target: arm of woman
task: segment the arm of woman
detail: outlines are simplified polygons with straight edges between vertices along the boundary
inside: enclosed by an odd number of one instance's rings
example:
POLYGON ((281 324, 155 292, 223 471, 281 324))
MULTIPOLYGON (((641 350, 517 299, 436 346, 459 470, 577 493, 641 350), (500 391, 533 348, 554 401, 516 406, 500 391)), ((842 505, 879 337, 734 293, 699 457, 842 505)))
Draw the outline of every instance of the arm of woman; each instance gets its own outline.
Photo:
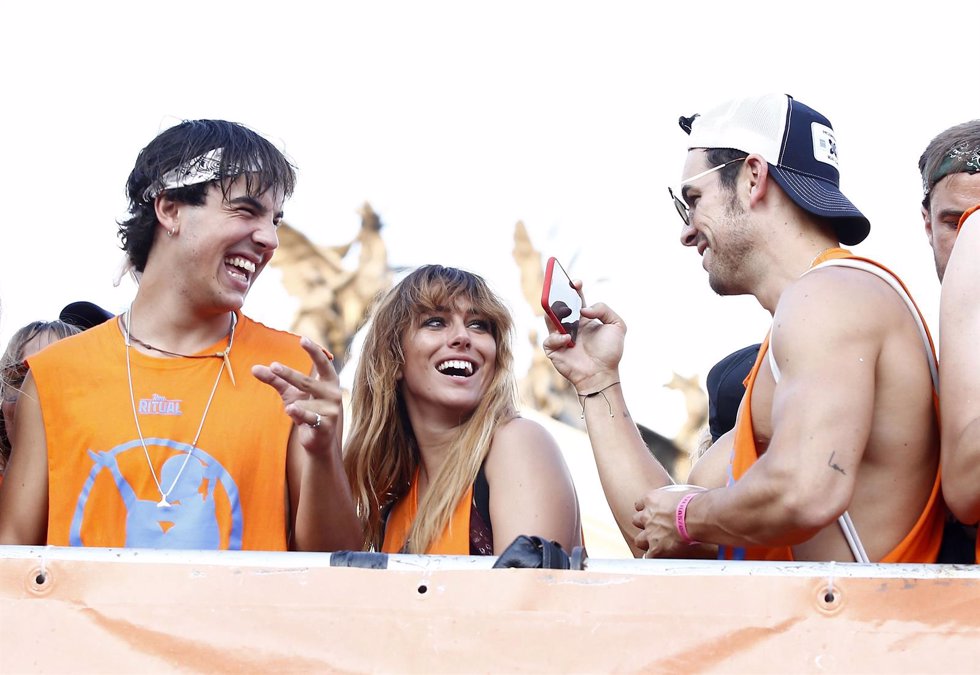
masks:
POLYGON ((534 535, 558 542, 569 553, 574 546, 581 544, 581 520, 577 498, 570 473, 559 448, 553 437, 540 424, 521 418, 515 418, 498 429, 495 434, 484 466, 490 489, 490 511, 494 542, 494 552, 497 556, 519 535, 534 535))
POLYGON ((28 373, 20 396, 15 415, 14 436, 10 441, 13 449, 0 492, 0 544, 43 546, 46 542, 48 519, 48 473, 46 436, 37 388, 32 375, 28 373))

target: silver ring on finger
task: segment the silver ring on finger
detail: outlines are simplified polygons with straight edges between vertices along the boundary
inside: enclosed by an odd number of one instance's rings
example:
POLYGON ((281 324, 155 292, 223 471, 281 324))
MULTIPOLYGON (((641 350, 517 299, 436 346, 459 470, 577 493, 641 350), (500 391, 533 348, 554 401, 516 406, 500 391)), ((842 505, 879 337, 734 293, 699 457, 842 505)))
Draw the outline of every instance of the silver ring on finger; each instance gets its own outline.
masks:
POLYGON ((316 417, 316 418, 315 422, 311 423, 307 423, 311 428, 316 429, 320 427, 322 419, 321 415, 319 413, 315 413, 316 417))

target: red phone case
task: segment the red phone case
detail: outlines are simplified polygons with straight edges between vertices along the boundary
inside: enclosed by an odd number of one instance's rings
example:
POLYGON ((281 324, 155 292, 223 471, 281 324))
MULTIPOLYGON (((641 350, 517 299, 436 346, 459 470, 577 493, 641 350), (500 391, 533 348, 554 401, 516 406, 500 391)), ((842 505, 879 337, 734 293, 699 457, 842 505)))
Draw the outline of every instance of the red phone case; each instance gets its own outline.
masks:
MULTIPOLYGON (((548 317, 560 333, 565 334, 570 334, 563 323, 561 318, 556 315, 549 302, 549 301, 556 264, 561 272, 561 276, 571 285, 571 281, 564 269, 555 257, 549 257, 546 265, 541 300, 542 307, 548 317)), ((575 336, 572 335, 571 347, 575 344, 574 340, 575 336)))

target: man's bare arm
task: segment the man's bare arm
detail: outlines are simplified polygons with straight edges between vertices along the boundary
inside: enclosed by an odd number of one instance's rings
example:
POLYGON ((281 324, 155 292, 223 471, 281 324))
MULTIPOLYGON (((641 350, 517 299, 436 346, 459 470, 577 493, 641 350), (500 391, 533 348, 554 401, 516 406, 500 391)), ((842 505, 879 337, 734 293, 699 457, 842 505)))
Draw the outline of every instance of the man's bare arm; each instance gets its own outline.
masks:
POLYGON ((774 318, 772 340, 782 377, 773 392, 770 443, 762 458, 731 488, 710 491, 694 499, 687 510, 688 526, 694 538, 725 545, 779 545, 803 543, 846 511, 855 488, 855 481, 871 431, 876 381, 875 373, 882 342, 882 326, 873 320, 890 291, 870 276, 853 270, 830 270, 803 279, 785 293, 774 318))
POLYGON ((636 547, 634 540, 639 531, 632 521, 635 511, 635 502, 649 490, 673 484, 669 474, 652 455, 644 443, 624 399, 621 386, 617 385, 605 391, 606 398, 590 398, 585 405, 585 416, 590 440, 595 457, 601 484, 608 503, 620 529, 635 556, 642 555, 643 551, 636 547))
POLYGON ((969 224, 960 231, 949 260, 943 281, 940 314, 940 366, 942 425, 942 485, 946 503, 961 522, 974 523, 980 520, 980 395, 980 228, 969 224))
POLYGON ((642 553, 633 540, 639 531, 632 521, 635 503, 645 492, 673 483, 670 475, 649 452, 641 437, 624 398, 618 367, 622 355, 626 328, 621 318, 604 304, 582 308, 583 321, 574 347, 568 347, 568 337, 553 330, 544 343, 545 350, 560 373, 573 384, 580 395, 587 427, 604 493, 619 527, 635 556, 642 553))
POLYGON ((13 449, 0 490, 0 544, 33 545, 42 545, 46 543, 48 500, 48 484, 46 439, 36 385, 29 373, 23 384, 15 415, 14 437, 10 439, 13 449))

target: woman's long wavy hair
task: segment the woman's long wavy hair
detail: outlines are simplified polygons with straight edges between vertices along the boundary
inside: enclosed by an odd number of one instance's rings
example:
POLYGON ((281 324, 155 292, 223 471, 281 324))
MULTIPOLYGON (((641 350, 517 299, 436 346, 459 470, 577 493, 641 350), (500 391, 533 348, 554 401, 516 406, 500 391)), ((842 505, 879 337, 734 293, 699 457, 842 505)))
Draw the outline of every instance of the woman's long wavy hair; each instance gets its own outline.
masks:
POLYGON ((417 269, 384 296, 375 308, 356 370, 352 396, 352 426, 345 450, 345 466, 365 535, 365 547, 380 550, 383 543, 381 515, 386 506, 405 496, 419 464, 419 451, 408 416, 398 375, 405 363, 402 341, 410 338, 425 313, 462 307, 473 309, 488 321, 496 344, 496 366, 492 380, 473 413, 461 423, 458 434, 443 466, 431 479, 407 538, 405 551, 424 554, 448 524, 459 501, 472 484, 490 448, 495 429, 518 414, 511 345, 513 322, 509 311, 480 276, 461 270, 432 264, 417 269))

